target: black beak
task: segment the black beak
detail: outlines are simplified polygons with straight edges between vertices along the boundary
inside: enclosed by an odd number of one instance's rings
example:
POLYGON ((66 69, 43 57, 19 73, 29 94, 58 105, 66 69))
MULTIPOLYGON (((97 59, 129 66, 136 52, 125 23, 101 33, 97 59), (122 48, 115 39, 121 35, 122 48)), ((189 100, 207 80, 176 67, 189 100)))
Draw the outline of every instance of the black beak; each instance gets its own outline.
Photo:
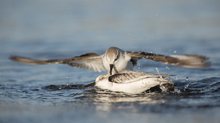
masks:
POLYGON ((112 71, 114 67, 114 64, 110 64, 110 75, 112 75, 112 71))

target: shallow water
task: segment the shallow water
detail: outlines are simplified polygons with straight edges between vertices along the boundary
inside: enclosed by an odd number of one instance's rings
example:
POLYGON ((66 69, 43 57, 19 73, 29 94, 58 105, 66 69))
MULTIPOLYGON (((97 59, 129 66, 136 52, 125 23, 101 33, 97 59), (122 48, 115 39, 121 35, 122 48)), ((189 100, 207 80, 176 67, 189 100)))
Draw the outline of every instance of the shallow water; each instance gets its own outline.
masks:
POLYGON ((1 20, 0 37, 0 123, 9 123, 50 122, 58 123, 61 122, 92 122, 96 123, 107 122, 151 122, 159 123, 162 122, 177 122, 181 123, 190 122, 205 123, 210 122, 215 123, 219 123, 220 103, 220 38, 219 34, 220 30, 219 2, 214 0, 211 2, 206 0, 178 2, 171 0, 165 3, 162 0, 157 2, 150 1, 132 2, 134 1, 122 2, 114 1, 101 3, 101 1, 95 0, 95 2, 83 1, 66 1, 61 3, 57 1, 51 5, 49 0, 34 2, 29 2, 22 0, 19 3, 15 1, 1 1, 1 17, 5 19, 1 20), (126 50, 145 51, 166 54, 200 54, 209 57, 211 67, 200 69, 189 69, 177 67, 156 63, 151 61, 141 60, 135 70, 156 73, 158 72, 170 75, 175 85, 175 92, 171 93, 147 93, 135 95, 129 95, 101 90, 93 87, 83 88, 84 85, 94 82, 95 78, 101 73, 94 72, 62 65, 30 65, 13 62, 7 59, 12 54, 21 55, 36 58, 62 58, 74 56, 89 52, 103 53, 109 46, 116 46, 126 50))

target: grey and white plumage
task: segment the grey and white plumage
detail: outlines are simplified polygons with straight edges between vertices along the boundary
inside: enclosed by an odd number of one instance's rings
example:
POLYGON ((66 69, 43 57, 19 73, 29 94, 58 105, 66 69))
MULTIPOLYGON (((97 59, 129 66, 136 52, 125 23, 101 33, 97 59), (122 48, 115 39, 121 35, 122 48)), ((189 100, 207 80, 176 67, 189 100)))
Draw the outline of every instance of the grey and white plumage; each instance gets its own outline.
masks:
POLYGON ((158 75, 149 73, 138 72, 132 71, 123 71, 123 72, 112 75, 107 74, 105 75, 101 75, 96 78, 95 86, 101 89, 117 92, 121 92, 129 94, 139 94, 151 89, 152 88, 157 87, 162 91, 167 92, 172 91, 174 90, 174 86, 172 82, 171 80, 170 82, 169 76, 158 75))
POLYGON ((171 56, 165 55, 157 54, 146 52, 139 52, 125 51, 116 47, 110 47, 110 48, 106 50, 104 54, 99 55, 95 53, 88 53, 70 58, 64 59, 59 59, 41 60, 33 59, 25 57, 17 56, 11 56, 10 59, 19 62, 33 64, 66 64, 75 67, 90 69, 91 70, 100 72, 101 71, 107 71, 110 75, 121 72, 125 70, 132 70, 134 65, 136 65, 137 61, 138 60, 143 58, 155 61, 178 66, 192 68, 200 68, 205 67, 209 65, 207 61, 208 60, 206 57, 197 55, 169 55, 171 56))

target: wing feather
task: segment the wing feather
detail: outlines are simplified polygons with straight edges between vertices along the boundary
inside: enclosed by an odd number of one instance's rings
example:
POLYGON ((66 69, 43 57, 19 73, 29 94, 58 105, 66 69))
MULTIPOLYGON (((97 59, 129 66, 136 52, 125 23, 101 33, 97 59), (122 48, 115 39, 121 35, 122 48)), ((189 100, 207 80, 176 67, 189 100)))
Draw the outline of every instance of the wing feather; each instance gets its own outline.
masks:
POLYGON ((104 66, 102 62, 102 55, 99 55, 95 53, 88 53, 78 56, 76 56, 71 58, 63 59, 57 59, 41 60, 35 59, 19 56, 12 56, 8 59, 12 59, 11 60, 23 63, 34 64, 66 64, 75 67, 81 68, 85 68, 91 70, 100 72, 105 70, 104 66))
POLYGON ((131 58, 132 59, 139 59, 143 58, 155 61, 160 62, 167 64, 179 66, 183 67, 192 68, 201 68, 206 67, 210 65, 208 61, 208 58, 204 56, 196 55, 169 55, 171 56, 165 55, 157 54, 146 52, 128 52, 128 54, 131 58))

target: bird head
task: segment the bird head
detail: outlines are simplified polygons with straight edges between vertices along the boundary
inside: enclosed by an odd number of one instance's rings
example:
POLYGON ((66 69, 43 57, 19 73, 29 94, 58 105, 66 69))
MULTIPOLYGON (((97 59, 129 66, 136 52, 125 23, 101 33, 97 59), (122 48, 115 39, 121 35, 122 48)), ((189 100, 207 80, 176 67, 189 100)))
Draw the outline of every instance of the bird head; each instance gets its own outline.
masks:
POLYGON ((120 54, 120 49, 115 47, 111 47, 106 51, 105 55, 107 55, 105 57, 109 64, 110 70, 109 68, 110 72, 110 75, 112 75, 112 74, 113 68, 117 74, 117 72, 118 72, 115 66, 115 61, 116 63, 119 58, 120 54))

